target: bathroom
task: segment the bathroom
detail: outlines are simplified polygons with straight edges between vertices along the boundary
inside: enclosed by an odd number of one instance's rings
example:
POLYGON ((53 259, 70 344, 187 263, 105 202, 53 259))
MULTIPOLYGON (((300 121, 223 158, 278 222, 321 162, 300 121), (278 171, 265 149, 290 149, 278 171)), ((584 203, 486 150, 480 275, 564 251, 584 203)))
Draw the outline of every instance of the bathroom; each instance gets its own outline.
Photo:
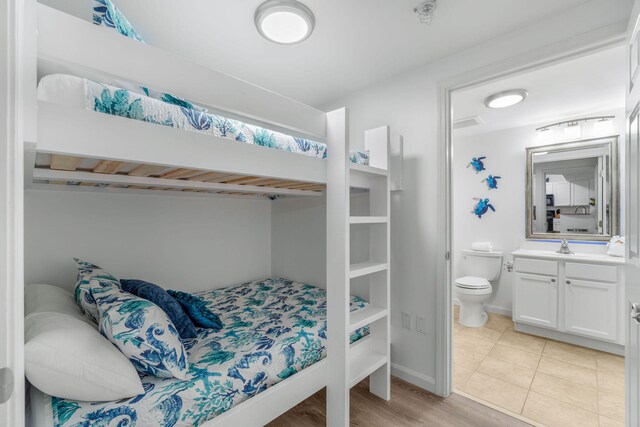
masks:
POLYGON ((529 423, 548 426, 624 425, 624 248, 619 239, 609 247, 611 237, 624 235, 625 96, 625 49, 618 46, 516 74, 453 93, 452 168, 452 212, 453 388, 455 392, 529 423))

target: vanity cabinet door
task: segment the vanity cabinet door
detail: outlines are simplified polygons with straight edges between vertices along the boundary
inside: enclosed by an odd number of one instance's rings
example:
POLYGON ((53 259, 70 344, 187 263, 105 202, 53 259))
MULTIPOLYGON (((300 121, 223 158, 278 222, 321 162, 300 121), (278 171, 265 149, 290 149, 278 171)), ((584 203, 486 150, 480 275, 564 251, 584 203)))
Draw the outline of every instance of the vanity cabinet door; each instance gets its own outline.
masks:
POLYGON ((617 341, 617 323, 619 311, 617 305, 617 284, 579 280, 565 280, 565 330, 569 332, 595 338, 613 341, 617 341))
POLYGON ((518 322, 555 329, 557 328, 558 310, 558 299, 557 278, 537 275, 517 273, 515 277, 514 302, 514 320, 518 322))

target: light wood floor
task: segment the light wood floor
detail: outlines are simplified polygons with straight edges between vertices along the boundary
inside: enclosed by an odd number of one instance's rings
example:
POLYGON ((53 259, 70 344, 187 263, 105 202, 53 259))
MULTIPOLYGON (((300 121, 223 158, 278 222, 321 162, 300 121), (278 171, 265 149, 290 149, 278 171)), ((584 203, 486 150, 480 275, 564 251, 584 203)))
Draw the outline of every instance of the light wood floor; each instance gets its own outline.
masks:
MULTIPOLYGON (((351 392, 351 425, 367 427, 415 426, 450 427, 521 427, 529 425, 457 394, 445 399, 434 395, 396 378, 392 378, 391 400, 387 402, 369 393, 367 379, 354 387, 351 392)), ((268 427, 298 427, 325 426, 325 392, 323 390, 298 405, 269 424, 268 427)))
MULTIPOLYGON (((513 323, 510 318, 490 313, 488 323, 479 328, 465 328, 456 321, 454 325, 454 389, 549 427, 624 427, 624 358, 582 347, 517 332, 513 328, 513 323)), ((457 306, 453 313, 457 320, 457 306)))

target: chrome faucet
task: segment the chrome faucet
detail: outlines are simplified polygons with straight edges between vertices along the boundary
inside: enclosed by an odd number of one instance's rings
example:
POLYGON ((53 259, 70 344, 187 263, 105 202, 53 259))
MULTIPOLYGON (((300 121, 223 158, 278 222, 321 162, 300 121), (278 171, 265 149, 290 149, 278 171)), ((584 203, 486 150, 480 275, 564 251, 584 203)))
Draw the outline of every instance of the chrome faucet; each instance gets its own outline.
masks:
POLYGON ((563 240, 562 241, 560 249, 555 253, 564 254, 573 254, 575 253, 570 250, 568 241, 565 239, 563 240))
POLYGON ((582 209, 580 208, 584 209, 584 210, 583 214, 587 214, 588 212, 588 208, 585 206, 578 206, 575 210, 574 214, 575 213, 578 214, 578 210, 582 209))

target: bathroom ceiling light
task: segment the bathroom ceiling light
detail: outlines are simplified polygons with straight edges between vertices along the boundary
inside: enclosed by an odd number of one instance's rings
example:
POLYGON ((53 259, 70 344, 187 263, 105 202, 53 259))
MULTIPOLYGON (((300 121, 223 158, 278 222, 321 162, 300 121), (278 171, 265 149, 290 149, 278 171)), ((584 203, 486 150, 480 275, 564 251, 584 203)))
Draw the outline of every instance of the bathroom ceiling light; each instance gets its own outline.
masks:
POLYGON ((504 108, 512 106, 522 102, 527 98, 528 94, 527 90, 521 89, 514 89, 494 94, 490 96, 485 99, 484 103, 487 108, 496 109, 504 108))
POLYGON ((260 34, 268 40, 280 44, 294 44, 302 42, 310 36, 314 28, 315 20, 313 13, 308 7, 296 0, 268 0, 258 7, 255 14, 255 24, 260 34))

